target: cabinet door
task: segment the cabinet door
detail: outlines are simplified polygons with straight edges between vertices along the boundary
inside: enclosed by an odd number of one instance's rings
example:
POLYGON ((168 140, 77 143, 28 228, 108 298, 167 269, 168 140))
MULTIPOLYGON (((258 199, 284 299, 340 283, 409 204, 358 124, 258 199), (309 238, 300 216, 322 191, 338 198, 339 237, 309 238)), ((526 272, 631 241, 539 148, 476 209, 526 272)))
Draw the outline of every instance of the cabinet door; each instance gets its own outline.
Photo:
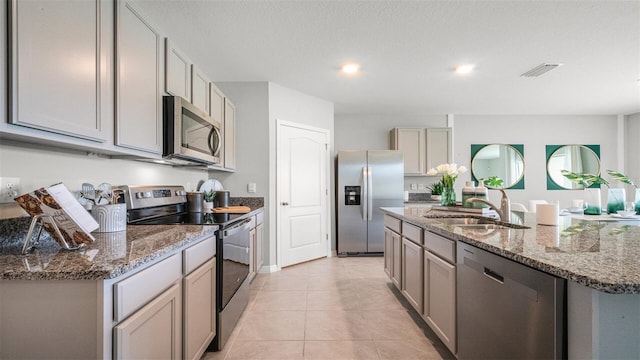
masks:
POLYGON ((256 258, 256 267, 254 271, 259 272, 264 262, 263 259, 263 228, 264 228, 262 223, 260 223, 256 228, 256 250, 255 254, 256 258))
POLYGON ((384 230, 384 270, 391 280, 392 277, 393 267, 393 232, 385 227, 384 230))
POLYGON ((423 251, 422 247, 407 239, 403 239, 402 246, 402 284, 401 291, 410 304, 420 313, 422 313, 423 293, 423 251))
POLYGON ((250 238, 249 264, 249 276, 252 277, 255 275, 255 263, 256 257, 255 253, 256 249, 256 229, 254 228, 252 229, 251 229, 249 234, 250 238))
POLYGON ((391 237, 392 235, 393 251, 392 249, 393 257, 393 270, 391 275, 393 284, 399 289, 401 289, 402 263, 402 239, 400 235, 392 232, 391 237))
POLYGON ((392 130, 391 140, 393 150, 399 150, 403 152, 404 158, 404 171, 406 175, 422 175, 426 173, 426 160, 425 133, 424 129, 412 128, 397 128, 392 130))
POLYGON ((236 109, 232 102, 225 98, 224 125, 224 167, 228 169, 236 169, 236 134, 235 113, 236 109))
POLYGON ((184 278, 183 282, 184 286, 184 339, 183 343, 184 351, 183 359, 199 359, 206 350, 207 347, 216 334, 215 310, 216 302, 216 291, 215 258, 210 260, 184 278))
POLYGON ((180 96, 189 101, 191 100, 191 62, 180 50, 175 47, 171 41, 167 38, 165 42, 165 92, 175 96, 180 96))
POLYGON ((9 64, 10 68, 10 119, 11 123, 105 143, 113 135, 113 73, 111 68, 113 52, 112 26, 113 3, 109 1, 8 1, 11 19, 9 64))
POLYGON ((161 85, 162 81, 161 60, 161 37, 157 30, 148 23, 135 9, 129 1, 118 1, 116 24, 117 28, 116 95, 116 145, 161 154, 162 150, 162 118, 161 85))
POLYGON ((424 310, 423 317, 427 323, 449 349, 455 354, 456 348, 456 267, 428 251, 424 251, 424 310))
POLYGON ((202 71, 194 65, 192 65, 191 72, 191 83, 192 87, 191 96, 191 100, 192 104, 196 106, 208 114, 210 114, 210 82, 204 73, 200 72, 202 71))
POLYGON ((426 130, 426 169, 433 168, 444 163, 450 163, 452 158, 452 143, 451 128, 430 128, 426 130))
POLYGON ((181 290, 179 283, 177 283, 114 328, 115 352, 115 359, 181 359, 181 325, 182 321, 181 290))

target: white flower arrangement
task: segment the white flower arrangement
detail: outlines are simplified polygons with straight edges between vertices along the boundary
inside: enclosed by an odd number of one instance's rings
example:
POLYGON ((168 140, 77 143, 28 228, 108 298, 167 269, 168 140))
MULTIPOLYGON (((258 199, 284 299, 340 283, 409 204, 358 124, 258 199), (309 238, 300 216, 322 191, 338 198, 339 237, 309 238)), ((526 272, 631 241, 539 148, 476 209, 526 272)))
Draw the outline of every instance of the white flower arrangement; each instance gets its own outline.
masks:
POLYGON ((467 171, 467 168, 464 166, 459 166, 455 163, 449 164, 445 163, 437 166, 428 170, 427 175, 433 176, 438 175, 442 175, 442 182, 445 187, 452 187, 455 181, 459 175, 467 171))

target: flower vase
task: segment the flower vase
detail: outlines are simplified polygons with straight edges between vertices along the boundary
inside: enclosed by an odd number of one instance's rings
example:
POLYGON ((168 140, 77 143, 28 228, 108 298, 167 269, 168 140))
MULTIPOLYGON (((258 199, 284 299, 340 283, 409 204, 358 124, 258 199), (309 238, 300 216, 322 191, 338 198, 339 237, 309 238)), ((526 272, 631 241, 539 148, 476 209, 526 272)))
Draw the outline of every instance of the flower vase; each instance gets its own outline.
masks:
POLYGON ((584 188, 584 203, 586 207, 584 211, 585 215, 601 215, 601 195, 600 188, 584 188))
POLYGON ((609 188, 607 196, 607 214, 615 214, 619 210, 625 210, 625 188, 609 188))
POLYGON ((640 188, 636 188, 635 191, 635 208, 636 214, 640 214, 640 188))
POLYGON ((441 196, 441 205, 444 206, 456 206, 456 196, 455 191, 453 187, 444 187, 441 196))

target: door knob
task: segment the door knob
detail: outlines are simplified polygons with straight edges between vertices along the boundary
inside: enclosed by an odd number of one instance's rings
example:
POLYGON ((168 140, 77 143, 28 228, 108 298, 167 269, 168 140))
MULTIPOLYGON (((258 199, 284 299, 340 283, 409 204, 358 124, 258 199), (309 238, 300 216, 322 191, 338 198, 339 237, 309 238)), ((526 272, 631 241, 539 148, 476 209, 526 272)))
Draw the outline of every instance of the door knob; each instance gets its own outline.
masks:
POLYGON ((280 203, 284 206, 286 206, 290 204, 287 202, 284 202, 280 203))

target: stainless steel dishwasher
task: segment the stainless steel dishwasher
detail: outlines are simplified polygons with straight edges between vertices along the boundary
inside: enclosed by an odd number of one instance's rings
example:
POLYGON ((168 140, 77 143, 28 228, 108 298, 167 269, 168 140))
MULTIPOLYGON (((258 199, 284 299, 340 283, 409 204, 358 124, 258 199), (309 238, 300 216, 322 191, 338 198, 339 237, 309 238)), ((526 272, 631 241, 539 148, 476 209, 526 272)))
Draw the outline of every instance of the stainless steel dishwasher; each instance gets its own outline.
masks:
POLYGON ((566 342, 566 318, 565 313, 566 281, 464 243, 458 242, 457 255, 457 279, 458 299, 457 303, 458 323, 458 359, 558 359, 567 357, 566 342))

